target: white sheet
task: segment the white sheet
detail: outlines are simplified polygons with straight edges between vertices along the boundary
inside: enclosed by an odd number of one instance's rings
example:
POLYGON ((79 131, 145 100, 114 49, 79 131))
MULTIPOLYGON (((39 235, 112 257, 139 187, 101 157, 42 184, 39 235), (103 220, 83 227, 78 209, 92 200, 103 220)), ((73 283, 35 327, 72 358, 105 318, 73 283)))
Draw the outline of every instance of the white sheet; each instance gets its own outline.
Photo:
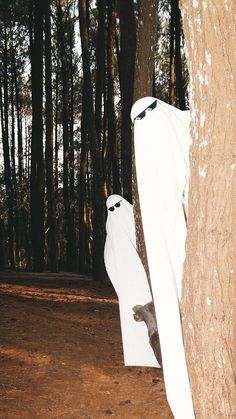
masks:
POLYGON ((141 99, 134 104, 131 114, 134 125, 135 156, 140 204, 150 275, 158 326, 161 348, 164 376, 168 402, 176 419, 191 419, 195 417, 193 407, 185 357, 179 308, 179 303, 181 292, 182 273, 185 254, 186 225, 182 205, 182 196, 184 191, 187 196, 188 173, 189 133, 189 112, 183 112, 159 100, 153 110, 147 110, 141 119, 134 119, 156 100, 151 97, 141 99))
POLYGON ((151 347, 149 343, 147 328, 144 322, 136 322, 133 317, 133 313, 132 308, 138 304, 145 304, 151 300, 151 295, 145 272, 136 250, 136 245, 133 209, 132 205, 119 195, 111 195, 107 200, 107 206, 108 212, 106 226, 107 233, 104 254, 105 263, 107 272, 116 291, 119 301, 121 327, 124 356, 124 363, 128 366, 141 366, 160 367, 154 355, 151 347), (120 206, 115 208, 115 204, 120 202, 120 206), (108 209, 114 206, 114 212, 108 209))

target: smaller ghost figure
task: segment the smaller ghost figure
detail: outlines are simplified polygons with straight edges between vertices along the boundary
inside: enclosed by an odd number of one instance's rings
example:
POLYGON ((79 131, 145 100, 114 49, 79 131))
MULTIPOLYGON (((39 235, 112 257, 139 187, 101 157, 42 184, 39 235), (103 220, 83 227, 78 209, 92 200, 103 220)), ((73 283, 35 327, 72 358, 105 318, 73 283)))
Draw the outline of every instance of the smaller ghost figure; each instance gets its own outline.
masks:
POLYGON ((119 303, 122 339, 125 365, 134 366, 160 367, 150 346, 147 328, 143 321, 135 322, 133 308, 138 305, 144 305, 150 302, 152 298, 145 271, 137 252, 136 247, 135 227, 133 211, 133 207, 129 202, 119 195, 114 194, 108 197, 106 204, 107 208, 107 215, 106 230, 107 234, 106 239, 104 253, 105 264, 107 272, 117 294, 119 303))

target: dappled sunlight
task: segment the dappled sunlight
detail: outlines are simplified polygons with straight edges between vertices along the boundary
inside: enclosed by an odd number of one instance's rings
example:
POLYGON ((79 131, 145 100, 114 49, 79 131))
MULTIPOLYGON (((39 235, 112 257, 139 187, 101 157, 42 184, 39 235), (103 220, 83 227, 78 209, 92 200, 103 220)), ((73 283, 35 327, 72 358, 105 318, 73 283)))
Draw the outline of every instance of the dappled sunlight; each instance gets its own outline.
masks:
POLYGON ((102 303, 117 304, 117 301, 115 297, 106 297, 90 296, 91 292, 86 290, 79 290, 75 288, 74 289, 62 288, 57 289, 49 288, 28 287, 23 285, 7 284, 0 284, 0 293, 15 296, 17 296, 30 299, 48 301, 75 303, 78 302, 91 302, 102 303))
POLYGON ((38 365, 40 366, 49 364, 51 360, 50 356, 48 355, 37 352, 37 353, 21 348, 17 348, 12 346, 6 345, 0 345, 0 355, 1 359, 7 359, 15 361, 19 361, 22 362, 27 365, 38 365))

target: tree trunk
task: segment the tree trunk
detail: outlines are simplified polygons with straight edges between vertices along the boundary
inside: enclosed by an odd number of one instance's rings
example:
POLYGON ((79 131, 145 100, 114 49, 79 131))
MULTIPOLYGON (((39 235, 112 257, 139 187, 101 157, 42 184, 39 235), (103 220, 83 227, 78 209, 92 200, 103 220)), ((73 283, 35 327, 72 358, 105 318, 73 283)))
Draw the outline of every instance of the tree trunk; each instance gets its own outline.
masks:
POLYGON ((5 270, 6 266, 6 262, 5 245, 5 238, 4 223, 2 218, 0 216, 0 272, 6 271, 5 270))
POLYGON ((236 135, 235 113, 236 109, 235 80, 236 76, 235 36, 235 26, 236 6, 234 0, 218 0, 217 6, 212 3, 184 0, 182 4, 182 10, 190 80, 191 131, 193 143, 191 150, 191 166, 188 229, 181 310, 186 351, 195 410, 197 419, 236 418, 236 389, 235 385, 236 367, 235 347, 236 337, 235 319, 236 241, 236 175, 235 171, 236 135))
POLYGON ((32 131, 31 154, 31 233, 33 257, 33 269, 37 272, 43 271, 44 267, 44 170, 43 147, 43 118, 42 111, 43 89, 43 3, 39 0, 34 0, 32 4, 33 8, 33 24, 31 40, 31 66, 32 88, 32 131))
POLYGON ((86 185, 87 163, 87 137, 88 139, 87 131, 88 123, 87 125, 84 102, 86 99, 83 92, 82 103, 81 130, 81 143, 80 164, 79 187, 79 273, 84 274, 86 273, 86 258, 87 260, 86 244, 88 239, 87 230, 87 223, 86 204, 88 204, 86 201, 86 185))
POLYGON ((6 198, 8 214, 8 256, 10 263, 11 268, 14 269, 15 267, 14 252, 14 194, 12 178, 11 169, 10 155, 9 138, 9 116, 8 118, 9 111, 8 88, 8 45, 7 40, 8 38, 6 26, 6 21, 4 24, 4 40, 3 63, 3 77, 4 75, 3 84, 3 99, 2 96, 2 90, 0 94, 1 108, 2 141, 3 143, 4 175, 5 184, 6 192, 6 198), (3 101, 4 103, 4 110, 3 107, 3 101))
POLYGON ((170 59, 169 66, 169 103, 170 105, 175 106, 175 4, 176 0, 171 0, 170 22, 170 51, 169 55, 170 59))
POLYGON ((97 0, 98 16, 98 25, 96 43, 96 78, 95 101, 95 115, 96 129, 99 146, 101 144, 102 126, 102 99, 104 90, 105 68, 105 26, 106 6, 106 2, 103 0, 97 0))
POLYGON ((119 0, 120 26, 120 52, 119 56, 121 105, 121 179, 123 190, 123 197, 132 203, 132 132, 130 120, 130 113, 133 103, 134 79, 135 58, 136 48, 136 30, 134 10, 134 4, 133 0, 119 0))
POLYGON ((18 242, 19 252, 19 263, 22 264, 22 258, 21 256, 23 248, 23 239, 25 232, 25 226, 23 223, 24 216, 23 213, 23 201, 24 197, 23 186, 23 147, 22 124, 22 118, 21 103, 19 89, 19 80, 16 66, 16 62, 15 51, 13 51, 12 56, 12 74, 14 86, 15 96, 16 119, 17 129, 17 160, 18 164, 17 171, 17 178, 18 186, 17 190, 18 200, 18 226, 16 234, 19 238, 15 240, 18 242))
POLYGON ((115 19, 116 15, 115 8, 115 1, 108 0, 108 25, 107 48, 107 78, 108 82, 107 95, 107 106, 108 128, 108 133, 109 155, 111 161, 112 175, 113 193, 120 194, 121 190, 120 189, 119 161, 117 138, 116 127, 115 104, 115 95, 114 90, 116 67, 114 52, 115 42, 115 25, 116 27, 115 19))
MULTIPOLYGON (((147 0, 149 1, 140 0, 139 22, 137 32, 137 42, 136 61, 134 85, 134 95, 133 102, 145 96, 151 96, 153 85, 153 72, 154 50, 157 15, 157 0, 147 0)), ((137 187, 136 172, 134 156, 134 151, 132 154, 133 158, 132 167, 133 178, 132 182, 135 223, 137 246, 138 252, 143 264, 150 284, 148 264, 141 217, 139 200, 137 187)))
POLYGON ((101 153, 98 142, 97 137, 93 101, 93 90, 90 69, 89 42, 88 22, 87 21, 88 4, 87 0, 81 0, 79 3, 79 15, 82 55, 83 75, 85 94, 87 99, 85 103, 88 121, 88 134, 92 160, 93 172, 93 275, 95 279, 104 279, 105 271, 103 256, 105 240, 105 198, 103 178, 101 153))
POLYGON ((58 22, 58 36, 60 48, 61 60, 62 91, 62 113, 63 135, 63 199, 65 211, 65 222, 66 244, 67 271, 75 271, 77 263, 76 234, 73 215, 71 205, 69 184, 70 164, 70 152, 69 129, 69 95, 68 72, 68 59, 66 51, 65 38, 65 31, 63 25, 63 13, 61 4, 61 0, 59 0, 57 4, 58 22))
POLYGON ((46 104, 46 145, 45 150, 46 172, 47 200, 47 214, 48 236, 49 262, 51 272, 58 272, 58 250, 56 226, 56 211, 55 202, 54 179, 53 141, 53 113, 52 90, 52 79, 51 34, 51 15, 50 0, 44 0, 45 4, 45 82, 46 104))
POLYGON ((184 86, 184 82, 182 68, 181 44, 181 28, 182 30, 181 13, 179 7, 179 0, 173 0, 174 5, 175 25, 175 62, 176 84, 176 90, 177 104, 178 108, 182 110, 186 110, 186 106, 184 86))

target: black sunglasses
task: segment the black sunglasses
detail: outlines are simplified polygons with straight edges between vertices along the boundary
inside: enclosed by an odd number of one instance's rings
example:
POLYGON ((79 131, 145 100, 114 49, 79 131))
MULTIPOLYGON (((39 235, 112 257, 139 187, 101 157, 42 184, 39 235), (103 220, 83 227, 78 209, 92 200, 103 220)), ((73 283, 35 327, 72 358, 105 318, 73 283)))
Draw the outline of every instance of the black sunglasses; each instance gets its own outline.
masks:
POLYGON ((115 205, 108 208, 110 212, 111 211, 114 211, 116 206, 116 208, 119 208, 121 204, 121 201, 120 201, 115 204, 115 205))

